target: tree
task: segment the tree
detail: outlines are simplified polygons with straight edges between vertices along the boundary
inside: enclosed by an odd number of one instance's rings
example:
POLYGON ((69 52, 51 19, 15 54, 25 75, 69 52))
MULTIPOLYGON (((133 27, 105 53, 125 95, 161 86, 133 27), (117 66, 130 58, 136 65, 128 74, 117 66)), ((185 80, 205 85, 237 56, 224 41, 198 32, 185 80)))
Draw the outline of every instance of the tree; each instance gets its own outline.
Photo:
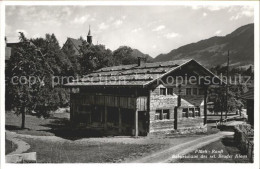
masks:
POLYGON ((31 39, 30 41, 41 51, 44 56, 46 63, 47 63, 51 66, 50 67, 55 75, 60 75, 64 74, 68 75, 71 69, 72 69, 72 65, 67 55, 65 55, 62 51, 56 38, 54 34, 46 34, 45 36, 45 40, 44 38, 31 39))
MULTIPOLYGON (((215 111, 219 112, 220 110, 221 112, 225 111, 227 117, 227 113, 231 112, 240 111, 244 105, 244 103, 242 99, 241 100, 241 95, 245 92, 249 84, 251 83, 243 84, 244 82, 240 84, 238 80, 233 76, 244 75, 252 76, 253 75, 252 68, 253 67, 251 67, 246 70, 240 68, 234 67, 233 66, 229 72, 229 79, 223 79, 223 81, 229 80, 228 87, 228 93, 226 93, 226 86, 224 87, 218 87, 220 88, 214 92, 218 95, 217 96, 215 102, 215 111), (228 99, 227 101, 226 96, 226 94, 228 99)), ((227 70, 227 67, 218 65, 218 66, 211 68, 211 71, 218 75, 222 74, 225 75, 227 70)))
POLYGON ((246 86, 241 84, 239 84, 235 85, 229 86, 228 95, 228 105, 227 109, 229 113, 230 112, 241 111, 241 110, 244 105, 244 104, 241 98, 242 94, 245 92, 246 86))
POLYGON ((104 45, 90 45, 90 46, 85 42, 87 41, 83 41, 83 44, 80 50, 80 51, 82 54, 82 55, 79 59, 81 66, 81 73, 82 75, 90 73, 95 70, 99 69, 103 67, 111 66, 113 64, 112 59, 112 54, 111 50, 107 49, 106 49, 104 45))
POLYGON ((125 46, 121 46, 123 47, 120 47, 113 52, 113 56, 114 64, 117 65, 123 65, 121 64, 125 65, 138 63, 137 62, 137 58, 133 57, 132 55, 133 49, 130 49, 132 48, 125 46))
POLYGON ((213 92, 215 96, 214 103, 214 111, 219 112, 221 112, 221 119, 224 111, 226 112, 226 116, 227 118, 227 114, 231 112, 241 111, 241 110, 244 105, 242 98, 241 100, 241 95, 244 93, 246 88, 247 88, 246 85, 241 84, 238 84, 234 85, 229 85, 228 90, 228 100, 226 100, 226 86, 220 87, 219 87, 213 92))
POLYGON ((223 119, 223 111, 225 111, 225 87, 223 86, 220 86, 216 87, 212 90, 210 90, 211 95, 213 94, 214 96, 212 100, 214 103, 214 112, 220 112, 221 114, 221 119, 223 119))
MULTIPOLYGON (((46 34, 45 39, 42 38, 38 39, 33 39, 31 41, 38 46, 37 47, 41 49, 42 53, 44 53, 45 65, 44 64, 45 69, 50 69, 54 72, 53 73, 45 76, 45 85, 40 92, 40 95, 39 100, 40 100, 37 105, 37 109, 39 113, 39 115, 44 115, 48 116, 48 111, 57 109, 59 107, 63 107, 68 105, 69 99, 69 91, 61 86, 62 84, 53 88, 52 79, 53 75, 57 76, 58 77, 64 77, 74 75, 73 66, 70 60, 66 54, 62 51, 56 38, 54 34, 46 34), (43 109, 47 111, 47 112, 44 112, 40 110, 43 109)), ((66 81, 62 83, 66 83, 66 81)))
POLYGON ((250 66, 243 74, 243 75, 248 76, 250 76, 253 81, 254 77, 254 73, 252 65, 250 65, 250 66))
POLYGON ((6 95, 9 100, 7 101, 10 106, 16 109, 16 114, 22 114, 22 123, 21 127, 25 128, 25 114, 34 111, 40 116, 48 116, 50 111, 58 108, 59 107, 67 106, 69 101, 69 91, 60 86, 53 88, 52 79, 54 75, 59 77, 70 73, 71 63, 67 56, 62 52, 58 42, 54 34, 47 34, 45 38, 30 39, 29 41, 21 32, 20 38, 20 42, 18 46, 12 49, 14 51, 7 66, 6 73, 6 95), (35 80, 33 84, 27 83, 30 78, 35 80), (13 79, 17 79, 14 84, 13 79))
POLYGON ((22 121, 21 128, 25 128, 25 114, 32 111, 35 107, 37 102, 38 96, 43 84, 39 83, 35 81, 28 81, 30 80, 42 79, 48 72, 44 69, 42 65, 43 61, 35 47, 29 43, 28 38, 27 40, 23 33, 20 33, 20 43, 18 47, 14 48, 14 52, 10 59, 6 72, 9 72, 6 74, 7 78, 7 87, 6 91, 8 95, 12 96, 12 105, 17 109, 16 113, 22 115, 22 121))

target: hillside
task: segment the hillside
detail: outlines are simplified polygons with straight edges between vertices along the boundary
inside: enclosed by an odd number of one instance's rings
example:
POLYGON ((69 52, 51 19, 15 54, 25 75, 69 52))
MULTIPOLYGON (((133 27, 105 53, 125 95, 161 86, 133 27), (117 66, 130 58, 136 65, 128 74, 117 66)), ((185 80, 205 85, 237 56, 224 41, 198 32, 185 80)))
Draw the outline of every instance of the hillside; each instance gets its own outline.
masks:
POLYGON ((150 55, 142 53, 142 52, 137 49, 133 49, 132 56, 136 58, 139 57, 146 58, 147 60, 147 62, 152 62, 153 60, 153 59, 150 55))
POLYGON ((113 55, 114 65, 124 65, 133 64, 137 63, 138 57, 145 58, 147 62, 152 62, 153 60, 153 58, 147 54, 142 53, 142 52, 137 49, 134 49, 128 46, 120 46, 119 48, 114 51, 113 50, 113 55))
POLYGON ((230 50, 230 66, 243 66, 255 63, 254 62, 254 24, 248 24, 240 27, 231 33, 225 36, 218 36, 212 37, 208 39, 199 41, 200 42, 193 43, 177 48, 166 54, 161 54, 156 57, 153 61, 166 61, 178 59, 194 59, 198 61, 206 66, 211 67, 217 65, 221 65, 226 64, 227 58, 227 51, 230 50))

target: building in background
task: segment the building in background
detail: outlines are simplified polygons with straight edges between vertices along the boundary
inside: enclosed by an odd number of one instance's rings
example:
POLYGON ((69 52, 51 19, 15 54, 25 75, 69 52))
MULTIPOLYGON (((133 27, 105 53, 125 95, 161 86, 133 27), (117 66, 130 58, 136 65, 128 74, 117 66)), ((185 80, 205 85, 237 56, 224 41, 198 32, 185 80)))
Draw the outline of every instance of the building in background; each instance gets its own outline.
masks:
MULTIPOLYGON (((73 51, 74 49, 75 55, 80 55, 80 47, 82 46, 83 42, 83 40, 81 39, 76 39, 68 37, 62 48, 63 49, 72 47, 73 51)), ((92 45, 92 39, 91 30, 89 26, 89 29, 87 37, 87 45, 90 45, 88 46, 92 45)))

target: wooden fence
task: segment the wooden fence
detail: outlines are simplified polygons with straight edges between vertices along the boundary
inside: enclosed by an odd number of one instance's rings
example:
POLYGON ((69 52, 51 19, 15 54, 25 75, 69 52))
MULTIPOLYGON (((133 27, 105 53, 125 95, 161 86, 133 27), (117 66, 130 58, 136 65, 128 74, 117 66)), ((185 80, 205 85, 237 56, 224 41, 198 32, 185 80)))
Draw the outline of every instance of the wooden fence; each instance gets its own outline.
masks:
POLYGON ((249 125, 237 125, 234 130, 235 130, 234 140, 235 138, 235 140, 238 144, 239 149, 244 153, 247 154, 248 158, 249 158, 250 162, 253 162, 254 158, 254 145, 253 138, 254 138, 252 133, 253 133, 252 129, 249 129, 247 126, 249 125))

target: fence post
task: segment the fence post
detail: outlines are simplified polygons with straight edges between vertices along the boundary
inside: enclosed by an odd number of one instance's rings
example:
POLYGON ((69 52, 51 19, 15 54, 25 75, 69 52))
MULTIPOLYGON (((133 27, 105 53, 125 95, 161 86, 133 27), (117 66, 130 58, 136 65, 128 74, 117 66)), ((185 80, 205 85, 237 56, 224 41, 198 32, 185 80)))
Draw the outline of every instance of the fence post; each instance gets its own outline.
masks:
POLYGON ((254 146, 255 145, 251 144, 251 156, 250 161, 253 162, 253 154, 254 146))

